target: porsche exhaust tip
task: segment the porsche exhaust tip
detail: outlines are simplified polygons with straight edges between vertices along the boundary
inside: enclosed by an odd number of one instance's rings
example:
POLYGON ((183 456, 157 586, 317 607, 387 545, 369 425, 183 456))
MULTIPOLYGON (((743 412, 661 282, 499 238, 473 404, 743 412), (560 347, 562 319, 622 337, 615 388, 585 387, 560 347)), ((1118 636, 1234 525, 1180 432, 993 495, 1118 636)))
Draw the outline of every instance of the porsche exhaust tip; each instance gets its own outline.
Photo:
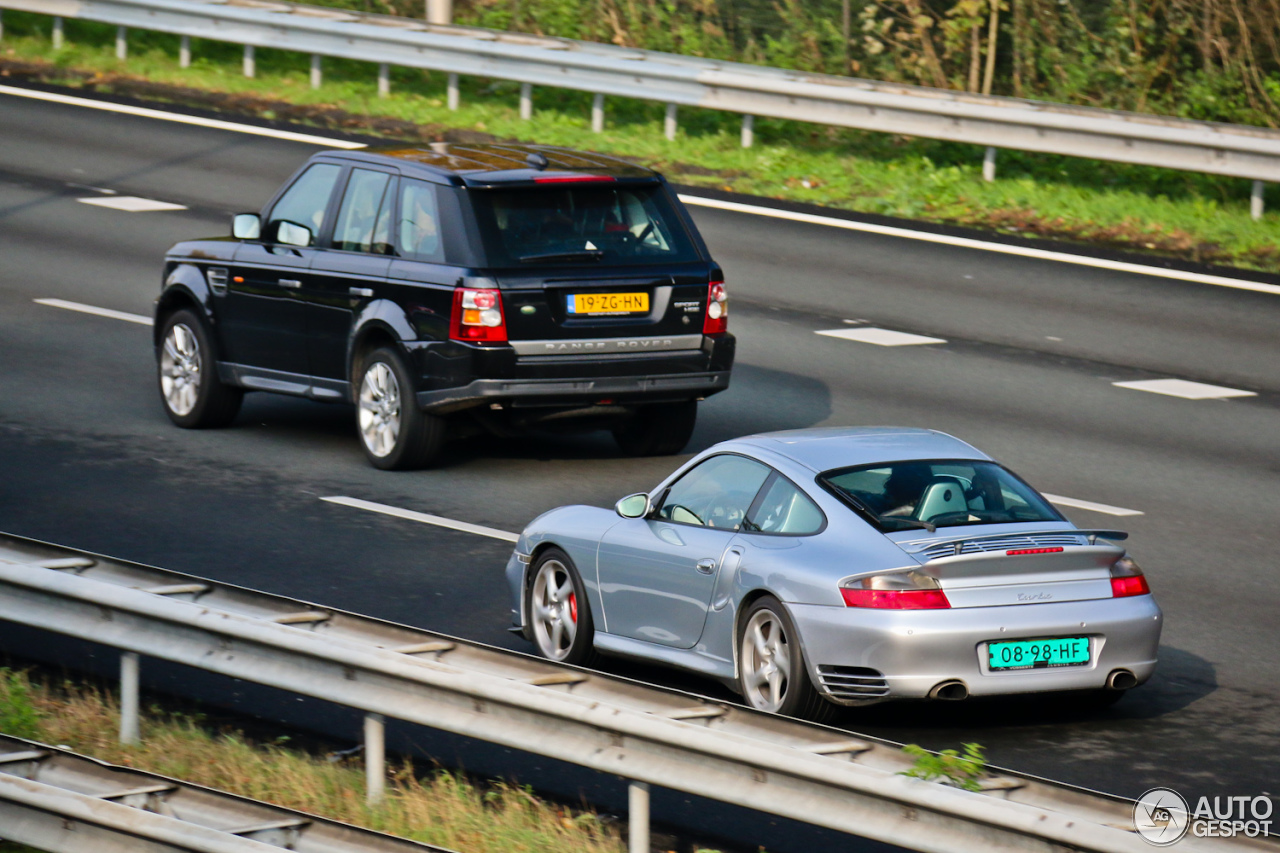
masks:
POLYGON ((955 680, 941 682, 933 687, 928 694, 930 699, 949 701, 960 701, 968 698, 969 694, 968 688, 963 682, 955 680))
POLYGON ((1108 689, 1121 691, 1130 689, 1137 685, 1137 680, 1133 673, 1124 669, 1117 669, 1110 673, 1106 681, 1106 686, 1108 689))

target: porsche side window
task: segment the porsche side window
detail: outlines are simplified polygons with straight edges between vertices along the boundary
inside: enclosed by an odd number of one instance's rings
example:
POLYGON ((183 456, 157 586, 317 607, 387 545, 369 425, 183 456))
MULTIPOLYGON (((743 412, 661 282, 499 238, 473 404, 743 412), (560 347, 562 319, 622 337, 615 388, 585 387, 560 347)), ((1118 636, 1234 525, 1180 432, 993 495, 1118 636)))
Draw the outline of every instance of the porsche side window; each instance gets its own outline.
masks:
POLYGON ((744 525, 744 530, 768 533, 798 535, 813 534, 822 529, 825 519, 820 509, 805 495, 784 477, 776 476, 744 525))
POLYGON ((765 465, 740 456, 722 455, 706 460, 687 473, 669 489, 659 510, 659 517, 675 522, 729 530, 739 530, 748 509, 771 472, 765 465))
POLYGON ((280 223, 285 221, 303 225, 311 231, 313 241, 320 232, 331 194, 341 172, 341 166, 321 163, 309 167, 283 195, 273 208, 264 234, 275 235, 280 223))

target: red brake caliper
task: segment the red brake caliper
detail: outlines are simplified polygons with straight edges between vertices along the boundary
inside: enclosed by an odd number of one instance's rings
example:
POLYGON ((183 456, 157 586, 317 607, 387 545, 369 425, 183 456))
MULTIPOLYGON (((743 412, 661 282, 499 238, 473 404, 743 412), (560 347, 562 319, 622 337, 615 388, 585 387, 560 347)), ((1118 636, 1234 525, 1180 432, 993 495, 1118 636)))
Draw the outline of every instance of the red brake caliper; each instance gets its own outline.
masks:
POLYGON ((571 620, 576 624, 577 620, 577 610, 576 593, 571 592, 568 601, 571 620))

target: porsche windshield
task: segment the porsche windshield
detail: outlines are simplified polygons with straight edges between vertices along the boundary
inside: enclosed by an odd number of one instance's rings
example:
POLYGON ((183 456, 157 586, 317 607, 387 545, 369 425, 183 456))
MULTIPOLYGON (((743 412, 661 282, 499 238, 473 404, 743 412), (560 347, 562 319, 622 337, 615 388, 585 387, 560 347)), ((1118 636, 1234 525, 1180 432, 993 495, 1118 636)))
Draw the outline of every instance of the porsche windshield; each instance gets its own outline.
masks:
POLYGON ((819 475, 818 482, 883 532, 910 529, 1021 522, 1061 521, 1065 520, 1043 497, 1009 471, 992 462, 969 460, 914 460, 832 470, 819 475))
POLYGON ((596 184, 545 188, 479 191, 471 193, 491 266, 519 266, 533 264, 573 264, 611 266, 651 263, 680 263, 700 260, 699 254, 662 187, 658 184, 624 187, 596 184))

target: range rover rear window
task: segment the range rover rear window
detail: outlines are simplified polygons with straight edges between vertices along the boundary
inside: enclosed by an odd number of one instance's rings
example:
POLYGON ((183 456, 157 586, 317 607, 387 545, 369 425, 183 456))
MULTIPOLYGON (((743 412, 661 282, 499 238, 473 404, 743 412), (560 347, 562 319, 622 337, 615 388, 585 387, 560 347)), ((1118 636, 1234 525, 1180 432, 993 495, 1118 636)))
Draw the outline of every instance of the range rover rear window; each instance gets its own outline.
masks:
POLYGON ((525 267, 543 265, 625 266, 664 263, 682 263, 702 260, 663 187, 659 185, 639 186, 587 185, 473 191, 471 196, 485 244, 488 267, 525 267))

